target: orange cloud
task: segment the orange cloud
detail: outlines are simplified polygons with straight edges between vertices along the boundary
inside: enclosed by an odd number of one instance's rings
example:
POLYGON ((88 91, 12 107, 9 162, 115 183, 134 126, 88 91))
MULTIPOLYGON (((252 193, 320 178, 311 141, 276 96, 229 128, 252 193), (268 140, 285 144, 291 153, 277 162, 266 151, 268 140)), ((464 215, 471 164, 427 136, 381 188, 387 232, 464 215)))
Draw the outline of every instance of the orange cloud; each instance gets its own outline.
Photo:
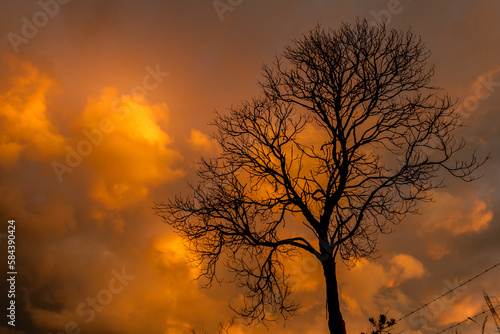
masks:
MULTIPOLYGON (((365 259, 357 261, 354 267, 348 270, 339 270, 339 281, 341 284, 339 288, 342 302, 346 310, 345 315, 352 327, 348 330, 358 332, 367 330, 361 324, 355 325, 361 318, 366 320, 371 316, 375 316, 388 310, 379 308, 382 304, 386 308, 393 304, 395 299, 398 305, 403 305, 407 303, 409 299, 397 288, 400 284, 406 281, 424 276, 427 272, 424 266, 418 259, 406 254, 396 254, 386 263, 377 263, 369 261, 365 259), (390 297, 383 297, 383 291, 390 291, 390 297)), ((397 316, 395 313, 391 312, 390 316, 397 316)))
POLYGON ((163 103, 152 105, 146 100, 126 95, 119 97, 115 88, 105 88, 99 98, 90 97, 81 118, 74 124, 75 136, 74 152, 80 155, 82 165, 90 170, 91 198, 109 209, 115 209, 138 202, 146 197, 150 188, 182 176, 182 171, 171 166, 182 158, 180 153, 167 147, 172 143, 171 139, 158 122, 167 118, 167 106, 163 103))
POLYGON ((288 284, 296 293, 300 292, 313 293, 319 288, 323 288, 324 280, 323 271, 321 265, 315 256, 308 253, 305 253, 296 257, 292 257, 284 262, 287 272, 291 275, 288 279, 288 284))
MULTIPOLYGON (((445 309, 439 316, 438 323, 442 326, 451 324, 456 323, 473 316, 481 311, 484 303, 478 303, 473 300, 472 296, 467 296, 453 303, 451 309, 445 309)), ((439 312, 439 308, 435 310, 439 312)), ((435 304, 439 304, 437 301, 435 304)), ((440 307, 438 305, 436 308, 440 307)))
POLYGON ((49 237, 49 236, 56 237, 63 235, 68 231, 76 228, 76 223, 74 211, 74 207, 67 202, 62 194, 52 192, 48 192, 42 195, 37 194, 36 199, 25 189, 3 185, 2 192, 9 195, 3 198, 0 207, 4 212, 8 212, 23 225, 24 233, 35 239, 49 237))
POLYGON ((190 137, 186 140, 190 145, 193 150, 201 152, 206 154, 211 153, 217 150, 218 146, 217 142, 204 133, 196 129, 192 129, 191 132, 190 137))
POLYGON ((23 62, 12 56, 4 56, 4 61, 8 62, 12 76, 9 90, 0 95, 0 125, 3 129, 0 135, 0 165, 7 167, 15 165, 22 155, 33 161, 48 162, 63 151, 65 140, 51 123, 47 115, 46 97, 49 90, 53 85, 53 81, 46 75, 41 73, 29 63, 23 62))
MULTIPOLYGON (((175 234, 171 234, 158 238, 152 242, 152 247, 155 253, 154 257, 154 261, 157 262, 161 266, 167 267, 174 263, 179 263, 183 264, 187 262, 189 255, 187 250, 181 238, 175 234)), ((199 267, 190 266, 189 269, 190 275, 185 279, 192 280, 199 276, 200 272, 199 267)))
POLYGON ((446 255, 450 254, 451 251, 446 243, 440 242, 433 242, 431 240, 427 246, 427 252, 432 259, 438 260, 442 258, 446 255))
POLYGON ((471 83, 470 87, 470 91, 474 94, 477 99, 485 99, 489 97, 495 91, 495 87, 497 87, 498 83, 493 81, 493 77, 500 72, 500 66, 498 66, 493 69, 485 73, 478 77, 475 81, 471 83))
POLYGON ((426 274, 426 270, 424 266, 420 261, 409 255, 403 254, 399 254, 394 256, 391 260, 391 275, 393 277, 389 286, 396 286, 405 281, 409 279, 422 277, 426 274))
POLYGON ((425 230, 433 231, 437 229, 443 229, 449 231, 454 235, 458 235, 468 233, 475 233, 483 231, 489 228, 489 225, 493 217, 493 212, 484 201, 478 198, 462 197, 455 196, 448 193, 440 192, 435 192, 434 197, 439 206, 429 206, 428 211, 428 216, 432 217, 424 226, 425 230))

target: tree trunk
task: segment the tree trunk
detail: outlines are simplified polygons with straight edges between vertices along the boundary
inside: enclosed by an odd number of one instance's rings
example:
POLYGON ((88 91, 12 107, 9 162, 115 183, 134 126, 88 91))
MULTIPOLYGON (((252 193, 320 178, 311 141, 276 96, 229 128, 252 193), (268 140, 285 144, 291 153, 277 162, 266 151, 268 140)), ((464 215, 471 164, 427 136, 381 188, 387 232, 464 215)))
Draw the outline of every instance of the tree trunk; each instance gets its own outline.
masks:
POLYGON ((336 270, 336 265, 334 259, 329 255, 322 263, 326 283, 327 305, 328 327, 331 334, 346 334, 345 322, 344 321, 340 309, 339 296, 337 283, 336 270))

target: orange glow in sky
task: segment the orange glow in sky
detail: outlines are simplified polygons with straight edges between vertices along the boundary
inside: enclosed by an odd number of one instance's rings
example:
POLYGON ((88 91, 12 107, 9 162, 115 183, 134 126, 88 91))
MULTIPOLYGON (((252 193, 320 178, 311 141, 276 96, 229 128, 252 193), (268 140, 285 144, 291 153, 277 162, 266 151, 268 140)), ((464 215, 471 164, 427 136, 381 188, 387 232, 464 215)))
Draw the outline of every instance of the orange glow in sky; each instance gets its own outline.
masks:
MULTIPOLYGON (((358 17, 373 21, 386 16, 388 28, 411 29, 425 41, 437 70, 433 83, 446 89, 463 112, 465 126, 458 131, 471 144, 464 155, 475 149, 480 157, 490 151, 493 157, 479 172, 484 176, 472 184, 449 180, 448 187, 434 191, 434 202, 421 205, 421 215, 409 217, 389 234, 381 236, 378 256, 338 267, 341 305, 349 334, 372 331, 367 318, 388 312, 388 317, 400 318, 500 261, 499 184, 500 163, 496 157, 500 146, 499 3, 471 3, 451 1, 396 1, 352 2, 311 1, 210 1, 197 3, 178 1, 83 1, 44 0, 38 1, 3 1, 0 7, 2 45, 0 51, 0 202, 2 225, 0 233, 1 262, 7 259, 7 220, 15 219, 17 244, 16 327, 9 325, 2 314, 1 334, 60 333, 152 333, 173 334, 215 332, 218 324, 227 325, 234 314, 227 304, 240 302, 245 291, 230 282, 231 275, 222 269, 223 282, 203 290, 195 279, 199 271, 179 237, 152 212, 153 204, 189 190, 188 183, 196 184, 197 160, 219 154, 221 149, 212 137, 214 109, 223 114, 227 108, 260 94, 261 63, 270 64, 283 47, 319 23, 336 29, 342 21, 353 22, 358 17)), ((304 255, 285 265, 294 278, 296 301, 303 306, 288 322, 248 327, 237 320, 228 333, 326 333, 324 281, 321 268, 304 255)), ((485 305, 482 290, 500 299, 499 267, 460 288, 430 313, 426 309, 400 321, 393 332, 433 333, 482 311, 485 305)), ((304 131, 304 140, 313 145, 322 132, 311 126, 304 131)), ((459 327, 464 334, 479 331, 472 322, 459 327)), ((0 298, 7 303, 6 292, 0 298)))

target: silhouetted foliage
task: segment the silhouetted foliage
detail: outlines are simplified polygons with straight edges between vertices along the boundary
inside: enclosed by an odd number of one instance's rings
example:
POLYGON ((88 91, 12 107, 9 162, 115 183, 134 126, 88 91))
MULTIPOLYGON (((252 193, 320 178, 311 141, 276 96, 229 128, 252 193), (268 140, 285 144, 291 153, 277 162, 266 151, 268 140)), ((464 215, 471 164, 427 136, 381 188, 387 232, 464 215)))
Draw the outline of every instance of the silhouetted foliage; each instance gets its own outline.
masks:
MULTIPOLYGON (((392 318, 388 319, 386 314, 381 314, 380 313, 378 321, 373 318, 369 318, 370 325, 371 324, 374 328, 375 329, 371 331, 371 334, 380 334, 385 333, 390 334, 389 330, 388 329, 392 327, 396 324, 396 320, 392 318)), ((362 333, 360 334, 364 334, 366 333, 362 333)))
POLYGON ((468 162, 449 163, 456 152, 464 147, 465 141, 454 139, 453 132, 461 123, 451 99, 429 84, 434 71, 427 63, 429 55, 420 39, 409 31, 387 30, 385 26, 373 26, 361 20, 353 26, 344 23, 337 32, 318 27, 292 43, 274 63, 263 68, 262 95, 230 108, 228 113, 218 114, 213 123, 216 129, 214 136, 221 148, 220 156, 200 161, 198 173, 199 185, 193 185, 191 195, 172 198, 156 204, 155 210, 188 244, 208 286, 220 277, 219 266, 224 265, 239 285, 247 288, 245 303, 237 312, 247 318, 264 322, 290 316, 299 308, 290 297, 291 291, 284 262, 302 252, 312 254, 321 263, 326 283, 328 325, 331 333, 345 333, 345 326, 340 309, 336 270, 336 260, 352 261, 369 256, 376 250, 378 232, 390 232, 390 226, 399 223, 407 214, 416 212, 419 202, 429 200, 432 189, 442 186, 440 170, 465 180, 472 180, 471 173, 483 163, 473 156, 468 162), (296 232, 303 223, 309 230, 309 234, 296 232))

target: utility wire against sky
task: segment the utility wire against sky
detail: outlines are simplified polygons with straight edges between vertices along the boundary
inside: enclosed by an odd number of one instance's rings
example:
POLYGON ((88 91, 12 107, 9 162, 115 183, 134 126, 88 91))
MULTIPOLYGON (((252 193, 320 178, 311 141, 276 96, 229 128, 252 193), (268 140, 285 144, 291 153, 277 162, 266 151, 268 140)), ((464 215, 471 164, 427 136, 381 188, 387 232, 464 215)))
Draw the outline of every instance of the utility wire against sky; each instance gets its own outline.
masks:
MULTIPOLYGON (((446 328, 434 334, 440 334, 450 329, 457 327, 470 320, 472 320, 475 318, 488 312, 490 312, 490 309, 487 309, 473 316, 469 317, 468 317, 462 321, 446 328)), ((496 309, 500 307, 500 304, 499 304, 495 306, 495 310, 496 309)))
POLYGON ((398 322, 406 318, 420 310, 426 307, 449 294, 455 290, 458 289, 468 283, 477 278, 490 271, 496 267, 500 266, 500 262, 490 267, 478 274, 465 281, 454 288, 442 294, 431 301, 412 311, 408 313, 400 318, 395 321, 398 322))

